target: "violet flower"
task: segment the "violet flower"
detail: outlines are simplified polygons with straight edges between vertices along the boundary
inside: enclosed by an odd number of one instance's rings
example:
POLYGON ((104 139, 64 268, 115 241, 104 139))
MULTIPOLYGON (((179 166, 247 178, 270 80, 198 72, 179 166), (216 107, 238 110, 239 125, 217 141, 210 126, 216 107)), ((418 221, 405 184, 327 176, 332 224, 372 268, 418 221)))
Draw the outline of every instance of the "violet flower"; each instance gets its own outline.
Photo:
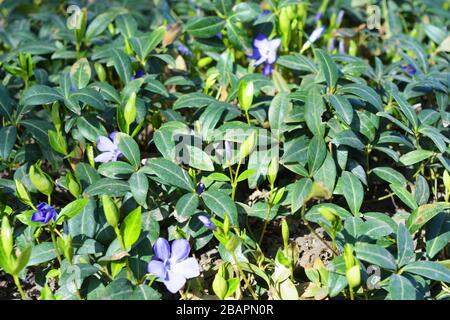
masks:
POLYGON ((205 186, 201 181, 197 186, 197 190, 196 190, 198 195, 200 195, 204 192, 205 188, 205 186))
POLYGON ((259 35, 254 39, 253 46, 253 53, 250 59, 257 60, 253 64, 254 68, 255 67, 265 62, 263 69, 263 75, 267 76, 271 74, 273 69, 272 64, 276 61, 277 57, 276 52, 281 43, 281 39, 279 38, 274 39, 270 40, 264 35, 259 35))
POLYGON ((230 162, 232 159, 232 152, 231 145, 230 141, 225 140, 224 144, 225 150, 225 157, 227 162, 230 162))
POLYGON ((112 161, 117 161, 118 159, 122 154, 117 145, 116 136, 116 132, 112 132, 110 135, 110 139, 101 135, 98 139, 97 145, 97 149, 103 152, 95 158, 94 161, 104 163, 112 161))
POLYGON ((338 25, 338 27, 341 23, 343 19, 345 11, 344 13, 344 10, 340 10, 338 13, 336 20, 336 25, 338 25))
POLYGON ((139 69, 134 76, 131 77, 131 80, 135 80, 139 78, 140 78, 145 75, 145 74, 144 70, 140 69, 139 69))
POLYGON ((325 30, 325 26, 321 26, 321 27, 316 28, 311 34, 308 40, 311 43, 313 43, 320 38, 325 30))
POLYGON ((199 215, 198 218, 207 229, 212 230, 217 230, 217 228, 213 222, 212 223, 211 219, 204 215, 199 215))
POLYGON ((50 220, 51 220, 55 221, 56 219, 57 214, 55 209, 50 205, 46 203, 40 203, 37 207, 37 212, 33 213, 32 218, 31 216, 31 221, 36 222, 40 222, 44 224, 48 224, 50 220))
POLYGON ((180 54, 184 56, 189 55, 187 54, 191 54, 190 50, 185 45, 181 44, 179 45, 178 45, 177 49, 180 54))
POLYGON ((344 39, 340 39, 339 44, 339 53, 342 54, 346 54, 345 48, 345 44, 344 39))
POLYGON ((315 22, 317 22, 321 19, 322 15, 322 12, 320 11, 318 11, 315 16, 314 19, 315 22))
POLYGON ((190 246, 188 240, 182 239, 174 240, 171 247, 166 239, 158 237, 153 248, 154 252, 154 256, 148 265, 147 272, 161 279, 168 290, 172 293, 178 292, 185 284, 187 279, 191 279, 200 275, 200 268, 198 263, 194 257, 188 258, 187 257, 190 251, 190 246))
POLYGON ((413 76, 415 75, 417 71, 414 66, 413 66, 410 64, 405 64, 407 65, 402 65, 400 66, 402 70, 406 72, 409 76, 413 76))

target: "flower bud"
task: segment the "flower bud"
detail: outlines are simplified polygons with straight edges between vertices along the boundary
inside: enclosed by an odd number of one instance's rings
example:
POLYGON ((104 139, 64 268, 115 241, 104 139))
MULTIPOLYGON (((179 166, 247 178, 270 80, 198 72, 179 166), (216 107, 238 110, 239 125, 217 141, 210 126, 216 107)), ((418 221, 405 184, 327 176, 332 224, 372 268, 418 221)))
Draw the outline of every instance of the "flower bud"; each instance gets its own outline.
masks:
POLYGON ((344 247, 344 257, 346 268, 346 270, 350 270, 349 269, 354 266, 355 259, 353 255, 353 247, 352 245, 347 243, 344 247))
POLYGON ((30 195, 20 180, 15 180, 16 192, 16 194, 19 200, 25 204, 30 205, 28 206, 33 206, 33 204, 30 195))
POLYGON ((86 147, 86 151, 85 151, 90 165, 92 166, 90 167, 95 167, 95 162, 94 149, 92 145, 90 144, 89 143, 86 147))
POLYGON ((238 91, 238 93, 239 103, 242 109, 246 112, 250 109, 251 106, 253 101, 254 89, 254 85, 252 81, 249 82, 241 80, 239 84, 238 91))
POLYGON ((225 244, 225 248, 229 253, 234 252, 239 243, 239 241, 238 237, 233 234, 231 234, 231 235, 228 239, 225 244))
POLYGON ((227 214, 226 213, 224 217, 223 228, 224 234, 227 235, 229 231, 230 223, 229 218, 227 214))
POLYGON ((267 174, 268 180, 271 185, 273 185, 276 179, 279 168, 279 164, 278 157, 274 156, 276 157, 273 157, 269 165, 267 174))
POLYGON ((73 175, 69 172, 68 172, 66 176, 66 185, 69 191, 73 196, 77 198, 80 196, 81 192, 81 187, 79 183, 73 175))
POLYGON ((359 264, 356 264, 346 271, 346 277, 350 287, 353 288, 357 287, 360 285, 361 281, 361 277, 359 264))
POLYGON ((252 152, 256 145, 256 131, 253 131, 241 145, 240 148, 240 158, 241 160, 246 157, 252 152))
POLYGON ((127 126, 128 126, 132 123, 133 123, 136 118, 137 114, 136 103, 136 94, 134 91, 129 97, 125 106, 124 111, 124 116, 127 126))
POLYGON ((284 50, 288 51, 290 41, 291 37, 291 22, 289 17, 288 8, 284 6, 281 10, 279 20, 279 24, 282 38, 282 42, 284 50))
POLYGON ((102 195, 102 200, 103 208, 107 222, 114 228, 116 229, 118 227, 119 217, 119 210, 117 206, 110 197, 106 195, 102 195))
POLYGON ((323 207, 322 207, 318 209, 319 213, 327 220, 330 222, 333 222, 337 219, 335 210, 329 208, 323 207))
POLYGON ((43 172, 39 165, 37 164, 34 165, 30 167, 29 176, 32 183, 39 191, 40 192, 48 196, 53 192, 53 182, 49 176, 43 172))
POLYGON ((282 237, 285 249, 287 250, 289 239, 289 228, 286 219, 283 219, 281 224, 282 232, 282 237))
POLYGON ((447 193, 450 193, 450 176, 448 171, 446 170, 445 169, 443 176, 443 182, 447 193))
POLYGON ((125 43, 124 50, 127 55, 133 55, 133 50, 128 40, 129 39, 125 37, 125 43))
POLYGON ((199 60, 197 64, 199 68, 201 68, 205 67, 214 61, 213 60, 211 57, 204 57, 199 60))
POLYGON ((7 258, 8 259, 12 252, 13 248, 13 228, 11 227, 7 216, 6 215, 2 217, 1 232, 1 240, 2 248, 7 258))
POLYGON ((226 296, 226 294, 228 290, 228 284, 226 280, 227 279, 224 279, 222 275, 218 272, 218 274, 217 272, 213 281, 212 286, 214 292, 220 300, 223 300, 226 296))
POLYGON ((106 72, 102 64, 98 63, 95 63, 94 66, 96 72, 99 80, 101 81, 105 81, 106 79, 106 72))

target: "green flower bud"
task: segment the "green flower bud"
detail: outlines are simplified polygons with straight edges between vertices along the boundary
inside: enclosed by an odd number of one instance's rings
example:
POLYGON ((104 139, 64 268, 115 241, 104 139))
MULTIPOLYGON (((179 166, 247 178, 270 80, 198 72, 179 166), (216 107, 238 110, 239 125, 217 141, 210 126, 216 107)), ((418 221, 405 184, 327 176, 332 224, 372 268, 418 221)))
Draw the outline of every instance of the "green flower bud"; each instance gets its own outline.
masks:
POLYGON ((16 192, 16 194, 19 200, 25 204, 30 205, 28 206, 33 206, 33 204, 30 195, 20 180, 15 180, 16 192))
POLYGON ((350 244, 345 244, 344 249, 344 261, 345 259, 346 270, 348 270, 352 267, 353 267, 355 263, 355 259, 353 255, 353 246, 350 244))
POLYGON ((289 239, 289 228, 286 219, 283 219, 281 225, 282 233, 282 237, 285 249, 287 250, 289 239))
POLYGON ((94 149, 92 145, 90 144, 89 143, 86 147, 86 154, 88 158, 89 164, 93 167, 95 167, 95 162, 94 149))
POLYGON ((291 22, 289 16, 288 9, 289 8, 285 7, 281 9, 279 20, 279 23, 282 39, 283 48, 287 51, 288 51, 290 41, 291 37, 291 22))
POLYGON ((239 243, 239 238, 233 234, 230 234, 230 236, 225 244, 225 248, 229 253, 234 252, 239 243))
POLYGON ((2 248, 7 259, 9 259, 9 257, 12 253, 13 247, 13 228, 11 227, 7 216, 3 216, 2 220, 1 231, 1 240, 2 248))
POLYGON ((327 220, 330 222, 334 222, 337 218, 335 210, 329 208, 323 207, 322 207, 318 209, 319 213, 327 220))
POLYGON ((228 284, 226 280, 227 279, 224 279, 222 275, 218 272, 218 274, 217 272, 213 281, 212 286, 214 292, 220 300, 223 300, 226 296, 226 294, 228 290, 228 284))
POLYGON ((133 50, 127 38, 125 36, 125 46, 124 50, 127 55, 133 55, 133 50))
POLYGON ((106 79, 106 72, 102 64, 98 63, 95 63, 94 66, 96 72, 99 80, 101 81, 105 81, 106 79))
POLYGON ((249 82, 241 80, 239 84, 238 91, 238 93, 239 103, 242 109, 246 112, 250 109, 251 106, 253 101, 254 89, 254 85, 252 81, 249 82))
POLYGON ((198 61, 197 66, 200 68, 206 67, 208 65, 213 62, 213 59, 210 57, 206 57, 202 58, 198 61))
POLYGON ((107 222, 110 225, 114 228, 118 228, 119 218, 120 215, 118 207, 110 197, 106 195, 102 195, 102 200, 103 208, 107 222))
POLYGON ((443 181, 445 188, 448 194, 449 192, 450 194, 450 176, 448 171, 446 170, 445 169, 443 176, 443 181))
POLYGON ((73 173, 68 172, 66 176, 66 184, 69 191, 73 196, 77 198, 80 196, 81 192, 81 186, 80 184, 72 174, 73 173))
POLYGON ((276 156, 272 158, 270 163, 268 167, 268 171, 267 175, 269 183, 272 185, 273 185, 276 179, 279 168, 279 164, 278 157, 277 158, 276 156))
POLYGON ((132 123, 133 123, 136 118, 137 114, 136 103, 136 94, 134 91, 129 97, 125 106, 124 111, 124 116, 127 126, 128 126, 132 123))
POLYGON ((241 160, 246 157, 252 152, 256 145, 256 131, 253 131, 241 145, 240 148, 240 158, 241 160))
POLYGON ((346 277, 350 287, 353 288, 357 287, 360 285, 361 281, 361 277, 359 264, 357 264, 355 265, 346 271, 346 277))
POLYGON ((53 123, 55 127, 58 132, 61 130, 61 122, 59 112, 59 102, 54 102, 56 103, 53 103, 51 111, 51 116, 53 123))
POLYGON ((34 165, 30 167, 29 176, 32 183, 39 191, 40 192, 48 196, 53 192, 53 182, 49 176, 43 172, 39 165, 37 164, 34 165))
POLYGON ((225 214, 223 225, 223 230, 225 235, 227 235, 229 231, 230 223, 230 222, 229 218, 227 214, 225 214))

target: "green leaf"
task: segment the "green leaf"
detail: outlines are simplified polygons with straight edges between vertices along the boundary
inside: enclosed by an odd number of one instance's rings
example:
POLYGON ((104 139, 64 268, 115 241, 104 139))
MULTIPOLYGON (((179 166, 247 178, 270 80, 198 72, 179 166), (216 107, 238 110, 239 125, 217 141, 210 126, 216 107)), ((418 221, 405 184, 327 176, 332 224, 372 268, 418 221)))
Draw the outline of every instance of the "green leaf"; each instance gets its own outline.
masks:
POLYGON ((396 268, 395 260, 391 253, 384 248, 378 245, 360 242, 357 242, 355 246, 355 250, 357 258, 364 261, 374 264, 386 269, 391 270, 395 270, 396 268))
POLYGON ((291 198, 291 212, 292 214, 298 211, 304 204, 305 198, 306 200, 311 191, 312 187, 312 180, 308 178, 303 178, 295 182, 291 192, 289 193, 291 198))
POLYGON ((0 158, 6 162, 13 148, 16 141, 17 136, 17 132, 16 127, 12 126, 6 126, 2 128, 0 128, 0 158))
POLYGON ((30 258, 28 262, 27 266, 35 266, 52 260, 56 258, 56 252, 54 247, 52 243, 50 242, 43 242, 33 247, 32 250, 30 258))
POLYGON ((159 292, 145 284, 141 284, 135 288, 130 298, 132 300, 159 300, 161 299, 161 295, 159 292))
POLYGON ((393 191, 400 199, 406 205, 413 210, 417 208, 418 206, 413 195, 405 189, 402 185, 396 184, 390 184, 390 187, 393 191))
POLYGON ((61 224, 61 223, 70 219, 83 212, 84 209, 88 203, 89 199, 78 199, 68 204, 61 210, 56 221, 57 224, 61 224))
POLYGON ((214 165, 211 159, 208 154, 199 148, 195 146, 189 145, 185 145, 184 148, 186 149, 188 157, 188 163, 191 167, 204 171, 214 171, 214 165))
POLYGON ((414 197, 417 203, 420 205, 428 203, 428 202, 430 195, 430 191, 429 186, 427 180, 421 175, 416 176, 416 181, 414 193, 414 197))
POLYGON ((197 208, 199 203, 199 199, 197 194, 193 193, 188 193, 184 195, 177 201, 176 206, 176 210, 178 214, 179 215, 183 217, 189 217, 195 214, 197 208))
POLYGON ((139 205, 136 209, 129 213, 121 224, 121 232, 123 239, 124 245, 127 250, 131 248, 133 244, 137 241, 141 232, 142 221, 141 208, 139 205))
POLYGON ((287 92, 280 92, 271 101, 268 113, 268 118, 271 130, 275 135, 280 140, 285 117, 288 112, 289 104, 289 100, 287 92))
POLYGON ((426 247, 427 257, 434 258, 441 250, 447 246, 450 240, 450 215, 445 212, 441 212, 429 221, 426 227, 426 247))
POLYGON ((101 34, 108 26, 117 16, 117 15, 121 12, 116 9, 114 10, 107 11, 96 16, 94 20, 90 23, 86 31, 86 36, 85 34, 86 39, 90 40, 95 37, 101 34))
POLYGON ((414 243, 411 235, 406 227, 403 223, 399 223, 397 231, 397 265, 400 267, 406 265, 414 259, 414 243))
POLYGON ((131 176, 128 182, 130 186, 131 192, 133 196, 137 203, 145 208, 147 207, 146 200, 147 202, 147 195, 149 188, 149 182, 147 177, 144 173, 140 172, 136 172, 131 175, 131 176))
POLYGON ((113 64, 117 73, 124 84, 127 84, 130 80, 131 82, 132 72, 132 67, 130 58, 122 51, 121 51, 117 49, 112 49, 111 52, 111 56, 113 64))
POLYGON ((129 176, 130 175, 134 172, 134 168, 128 163, 121 161, 112 161, 105 163, 101 164, 98 168, 98 173, 106 177, 116 179, 122 179, 129 176))
POLYGON ((119 132, 116 135, 117 146, 124 155, 127 158, 131 165, 133 165, 135 169, 138 169, 140 165, 140 159, 141 157, 139 147, 137 143, 129 135, 119 132))
POLYGON ((358 83, 352 83, 350 84, 346 84, 339 88, 339 92, 346 93, 354 94, 362 100, 368 102, 372 105, 379 111, 384 111, 383 103, 379 95, 375 90, 368 86, 364 84, 358 83))
POLYGON ((333 142, 338 146, 340 145, 344 145, 349 146, 358 150, 363 150, 365 146, 364 145, 354 132, 350 129, 349 130, 345 130, 340 132, 333 138, 333 142))
POLYGON ((62 101, 63 97, 54 89, 44 85, 35 85, 23 91, 22 98, 22 102, 24 106, 39 105, 47 104, 52 103, 56 101, 62 101))
POLYGON ((313 134, 318 136, 323 137, 325 133, 325 125, 322 121, 322 115, 325 110, 325 106, 321 94, 316 86, 309 91, 306 99, 305 108, 305 116, 306 124, 309 129, 313 134))
POLYGON ((406 272, 419 275, 429 279, 450 283, 450 270, 446 268, 440 264, 436 262, 428 261, 417 261, 407 265, 403 268, 403 272, 406 272))
POLYGON ((86 58, 82 58, 77 61, 77 62, 73 64, 70 70, 70 76, 71 82, 77 87, 75 88, 81 89, 87 86, 90 80, 91 76, 91 69, 88 61, 86 58))
POLYGON ((192 93, 191 93, 183 95, 179 98, 178 99, 173 106, 173 110, 177 110, 183 108, 199 108, 207 105, 211 103, 216 101, 213 97, 205 95, 204 93, 196 92, 192 93))
POLYGON ((30 259, 32 251, 32 247, 31 245, 27 245, 24 249, 21 250, 20 254, 15 262, 15 266, 13 270, 12 269, 12 274, 19 275, 19 274, 27 265, 30 259))
POLYGON ((336 86, 339 75, 338 67, 332 59, 329 53, 321 49, 314 49, 314 53, 319 62, 320 67, 325 77, 327 83, 329 87, 335 88, 336 86))
POLYGON ((421 149, 419 150, 415 150, 408 153, 400 157, 400 161, 403 165, 407 166, 412 165, 429 158, 434 154, 433 151, 430 151, 421 149))
POLYGON ((344 196, 351 211, 355 216, 358 215, 364 198, 364 194, 363 187, 359 179, 353 174, 347 171, 342 172, 342 182, 345 187, 343 193, 344 191, 344 196))
POLYGON ((440 202, 430 204, 425 204, 420 206, 412 212, 407 221, 406 225, 411 233, 413 233, 417 231, 431 219, 441 212, 445 211, 445 210, 450 208, 450 203, 440 202))
POLYGON ((392 300, 416 300, 416 290, 413 284, 406 278, 400 275, 393 274, 390 276, 389 289, 390 296, 392 300))
POLYGON ((175 186, 189 191, 194 192, 195 190, 194 184, 185 171, 171 161, 166 159, 159 158, 149 160, 147 165, 156 176, 167 184, 175 186))
POLYGON ((70 95, 70 98, 73 99, 80 101, 87 105, 91 106, 96 109, 102 111, 106 109, 106 106, 104 102, 103 97, 99 92, 94 89, 90 88, 84 88, 75 92, 70 95))
POLYGON ((330 98, 331 105, 333 106, 337 113, 342 119, 346 124, 350 125, 353 119, 353 110, 352 106, 348 100, 348 99, 342 96, 334 95, 333 94, 330 98))
POLYGON ((128 183, 124 181, 107 178, 102 179, 98 180, 91 184, 84 192, 86 195, 91 196, 100 195, 104 194, 110 196, 122 196, 126 193, 130 191, 130 188, 128 183))
POLYGON ((193 36, 200 38, 209 38, 214 36, 223 29, 224 25, 225 25, 225 21, 218 17, 210 16, 206 17, 196 17, 189 19, 185 26, 185 30, 193 36))
POLYGON ((253 169, 248 169, 244 171, 240 174, 239 175, 236 181, 239 182, 246 180, 257 172, 257 170, 252 168, 253 169))
POLYGON ((222 191, 214 190, 209 190, 203 192, 201 196, 206 205, 212 212, 216 214, 222 218, 224 218, 225 214, 229 214, 228 215, 233 225, 238 225, 237 209, 234 202, 232 200, 227 194, 222 191))
POLYGON ((327 153, 326 146, 323 138, 319 136, 314 136, 310 141, 307 152, 308 163, 308 167, 310 176, 313 176, 322 165, 325 160, 327 153))
POLYGON ((407 185, 407 181, 405 177, 399 172, 392 168, 388 167, 377 167, 372 170, 372 172, 382 179, 392 184, 397 184, 403 186, 407 185))

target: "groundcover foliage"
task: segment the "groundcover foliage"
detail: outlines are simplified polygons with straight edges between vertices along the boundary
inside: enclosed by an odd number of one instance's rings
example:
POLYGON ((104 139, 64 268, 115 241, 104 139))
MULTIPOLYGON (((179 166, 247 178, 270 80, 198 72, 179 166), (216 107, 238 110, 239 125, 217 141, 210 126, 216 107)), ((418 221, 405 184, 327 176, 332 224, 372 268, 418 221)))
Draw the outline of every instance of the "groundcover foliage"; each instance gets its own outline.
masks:
POLYGON ((0 218, 0 268, 3 276, 16 285, 23 299, 449 299, 450 287, 450 213, 449 50, 449 3, 445 1, 325 1, 270 0, 261 2, 225 0, 177 1, 37 1, 3 0, 0 5, 0 218), (32 296, 21 286, 31 281, 39 293, 32 296), (308 252, 301 246, 307 239, 312 247, 308 252))

